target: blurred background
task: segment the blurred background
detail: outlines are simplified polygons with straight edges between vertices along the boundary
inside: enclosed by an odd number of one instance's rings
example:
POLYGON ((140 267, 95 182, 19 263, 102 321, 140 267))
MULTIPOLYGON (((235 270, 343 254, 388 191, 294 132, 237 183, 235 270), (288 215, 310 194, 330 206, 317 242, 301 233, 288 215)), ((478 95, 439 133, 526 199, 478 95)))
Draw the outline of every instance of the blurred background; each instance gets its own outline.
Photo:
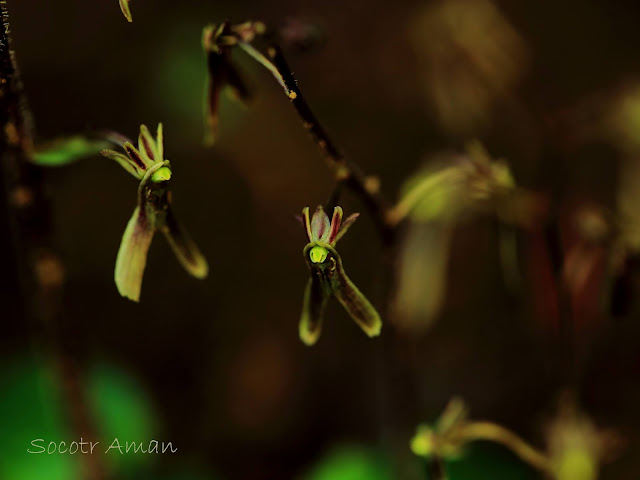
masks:
MULTIPOLYGON (((640 11, 635 2, 446 0, 442 1, 204 1, 132 0, 133 24, 127 24, 115 0, 9 1, 15 50, 40 140, 107 128, 135 138, 140 124, 164 124, 166 157, 173 163, 174 208, 211 264, 209 278, 200 282, 185 274, 160 235, 151 246, 139 305, 119 297, 112 278, 119 241, 136 202, 136 182, 114 162, 98 156, 44 172, 52 207, 56 243, 66 265, 64 320, 73 362, 81 369, 95 442, 169 440, 179 451, 172 455, 95 455, 108 479, 366 479, 425 478, 420 460, 411 454, 408 443, 418 423, 434 421, 454 394, 463 397, 473 417, 499 422, 543 450, 547 424, 555 414, 559 394, 569 387, 595 425, 613 429, 623 438, 624 447, 602 467, 600 479, 640 479, 640 348, 636 240, 635 182, 640 182, 640 38, 637 27, 640 11), (363 213, 339 246, 349 276, 383 313, 383 336, 369 340, 335 301, 330 304, 319 344, 309 349, 299 341, 297 324, 308 273, 301 253, 307 238, 294 217, 304 207, 324 203, 334 187, 331 175, 284 94, 266 71, 239 52, 233 53, 255 96, 248 109, 223 94, 219 140, 213 148, 204 148, 203 106, 206 64, 200 41, 203 26, 224 20, 260 19, 293 35, 297 26, 312 25, 313 47, 304 52, 285 41, 284 50, 305 96, 338 145, 366 172, 378 176, 386 196, 395 202, 406 178, 477 139, 493 157, 505 158, 518 185, 544 198, 545 212, 535 228, 515 228, 517 282, 510 281, 502 260, 500 219, 484 214, 447 224, 446 235, 423 249, 415 240, 398 246, 409 264, 425 265, 410 282, 430 304, 416 316, 421 328, 406 331, 391 324, 385 286, 391 282, 372 221, 358 199, 347 193, 341 203, 346 213, 363 213)), ((19 283, 4 274, 0 296, 3 306, 0 345, 0 479, 84 479, 80 455, 28 455, 31 439, 79 441, 69 422, 71 407, 50 365, 44 339, 18 316, 19 283)), ((530 479, 542 477, 503 447, 480 441, 449 465, 451 479, 530 479)), ((8 241, 0 242, 3 271, 15 271, 8 241)), ((11 236, 3 221, 2 239, 11 236)))

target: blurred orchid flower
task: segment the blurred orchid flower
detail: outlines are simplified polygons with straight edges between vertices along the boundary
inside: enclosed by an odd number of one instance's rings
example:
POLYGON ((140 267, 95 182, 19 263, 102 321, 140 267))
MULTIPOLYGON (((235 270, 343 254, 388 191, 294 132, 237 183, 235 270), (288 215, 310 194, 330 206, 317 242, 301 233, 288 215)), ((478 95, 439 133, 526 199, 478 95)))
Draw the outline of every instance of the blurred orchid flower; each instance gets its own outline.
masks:
POLYGON ((352 318, 370 338, 379 335, 382 324, 379 314, 371 304, 346 275, 340 256, 334 246, 360 214, 352 214, 342 222, 343 209, 335 206, 331 222, 321 206, 318 207, 310 220, 309 207, 303 208, 302 217, 309 242, 302 250, 310 272, 310 278, 305 289, 302 312, 299 325, 300 338, 306 345, 313 345, 320 336, 325 307, 330 296, 335 296, 352 318))
POLYGON ((616 456, 625 441, 614 431, 597 429, 588 417, 578 410, 570 395, 564 394, 561 400, 559 413, 547 429, 547 450, 541 450, 533 446, 510 430, 494 422, 473 420, 469 418, 469 411, 461 399, 455 398, 450 401, 442 414, 434 425, 422 424, 418 426, 417 431, 409 444, 413 453, 429 461, 456 460, 463 456, 466 445, 475 441, 488 441, 501 444, 509 449, 523 461, 554 480, 596 480, 600 465, 616 456))
POLYGON ((202 41, 204 50, 207 57, 208 75, 208 81, 206 105, 206 116, 207 130, 205 136, 205 142, 212 145, 217 137, 219 122, 219 103, 220 94, 224 87, 228 86, 235 98, 243 102, 249 101, 250 93, 239 71, 231 58, 231 48, 241 42, 251 42, 256 35, 264 32, 265 26, 260 22, 248 22, 233 25, 227 21, 220 24, 204 27, 202 41))
POLYGON ((134 301, 139 301, 142 281, 148 251, 154 234, 157 230, 164 234, 178 259, 185 269, 196 278, 205 278, 208 273, 208 264, 197 247, 176 219, 171 206, 171 195, 168 182, 172 176, 170 162, 164 159, 162 124, 159 124, 155 141, 145 125, 141 125, 137 149, 129 140, 123 143, 124 154, 113 150, 101 150, 102 155, 116 161, 139 181, 137 206, 124 232, 117 257, 115 271, 115 282, 120 294, 134 301))
POLYGON ((615 430, 598 428, 593 422, 578 406, 573 394, 569 392, 562 392, 556 416, 547 426, 546 430, 547 446, 552 466, 553 478, 560 480, 569 480, 573 479, 594 480, 599 477, 601 466, 615 458, 625 445, 625 441, 615 430))
POLYGON ((515 235, 516 227, 530 230, 540 224, 546 209, 546 201, 543 196, 518 186, 507 163, 502 160, 492 158, 480 143, 470 143, 464 155, 443 155, 435 165, 431 164, 410 177, 402 189, 400 199, 389 215, 394 223, 409 220, 402 236, 398 252, 396 290, 392 306, 396 325, 403 330, 418 333, 426 331, 434 322, 440 313, 446 297, 449 251, 456 226, 469 219, 481 216, 491 216, 501 221, 500 251, 505 279, 515 285, 519 277, 517 243, 515 235))
POLYGON ((537 449, 511 431, 501 425, 488 421, 482 421, 472 420, 469 415, 469 409, 461 398, 452 398, 441 415, 433 425, 421 424, 417 427, 416 433, 410 442, 410 447, 414 454, 425 459, 432 468, 437 467, 439 478, 448 478, 445 465, 448 461, 464 459, 466 447, 471 443, 477 441, 487 441, 501 444, 509 449, 521 459, 532 467, 546 474, 552 473, 553 469, 551 460, 545 452, 537 449))

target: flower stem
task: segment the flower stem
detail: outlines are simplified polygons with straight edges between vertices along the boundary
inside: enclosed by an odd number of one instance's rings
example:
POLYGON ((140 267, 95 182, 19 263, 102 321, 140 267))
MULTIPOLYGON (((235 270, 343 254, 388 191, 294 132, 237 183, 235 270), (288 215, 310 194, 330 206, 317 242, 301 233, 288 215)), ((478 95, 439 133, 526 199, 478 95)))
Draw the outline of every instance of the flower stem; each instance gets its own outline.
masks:
POLYGON ((553 469, 550 460, 547 455, 533 447, 514 433, 507 429, 495 423, 483 421, 470 422, 461 427, 457 434, 469 441, 478 440, 487 440, 502 444, 513 452, 525 462, 540 471, 551 474, 553 469))
MULTIPOLYGON (((269 42, 266 57, 256 49, 250 45, 240 42, 239 46, 262 65, 269 70, 284 90, 302 121, 303 126, 308 130, 315 142, 325 154, 326 161, 338 184, 343 184, 360 197, 372 216, 380 233, 383 244, 387 245, 392 243, 395 227, 389 220, 389 208, 388 203, 380 192, 377 183, 369 180, 356 165, 348 161, 334 142, 311 109, 300 89, 296 80, 278 44, 274 42, 269 42)), ((340 193, 341 189, 338 185, 336 192, 340 193)), ((336 200, 334 195, 332 201, 336 200)))

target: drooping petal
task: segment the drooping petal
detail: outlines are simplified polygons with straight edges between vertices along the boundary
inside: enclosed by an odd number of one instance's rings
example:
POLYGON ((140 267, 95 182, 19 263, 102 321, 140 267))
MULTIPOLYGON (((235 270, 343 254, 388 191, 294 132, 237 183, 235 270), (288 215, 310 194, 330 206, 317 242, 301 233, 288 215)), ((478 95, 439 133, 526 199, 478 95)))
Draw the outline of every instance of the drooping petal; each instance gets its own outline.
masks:
POLYGON ((130 0, 119 0, 120 7, 123 14, 128 21, 128 22, 132 22, 132 16, 130 10, 129 4, 130 0))
POLYGON ((333 293, 351 317, 362 329, 369 337, 374 337, 379 335, 381 330, 382 324, 380 316, 373 306, 348 277, 344 271, 340 258, 336 257, 336 272, 332 283, 333 289, 333 293))
POLYGON ((148 218, 147 212, 138 206, 129 221, 122 238, 117 257, 116 262, 114 279, 119 293, 123 296, 137 302, 139 301, 142 282, 148 251, 155 231, 152 219, 148 218))
POLYGON ((206 110, 206 118, 207 128, 205 141, 209 144, 215 143, 218 134, 219 122, 219 101, 220 93, 226 81, 225 74, 226 64, 222 54, 211 51, 207 51, 208 72, 207 87, 206 110))
POLYGON ((199 279, 207 278, 209 269, 207 261, 189 235, 177 220, 170 206, 166 213, 165 222, 158 228, 163 232, 176 256, 184 268, 193 276, 199 279))
POLYGON ((434 325, 440 313, 446 297, 449 259, 453 230, 453 226, 445 223, 432 222, 428 223, 410 221, 398 245, 396 265, 395 291, 392 302, 393 314, 392 319, 399 330, 415 333, 423 333, 434 325))
POLYGON ((311 241, 316 241, 320 240, 326 242, 329 236, 330 230, 330 224, 328 216, 325 213, 322 206, 320 204, 316 209, 311 220, 311 232, 312 236, 311 241))
POLYGON ((316 343, 321 333, 322 323, 327 302, 331 292, 330 287, 322 276, 321 272, 312 272, 311 277, 308 282, 304 294, 302 311, 299 324, 299 334, 300 338, 306 345, 310 346, 316 343))
POLYGON ((160 158, 153 139, 146 125, 140 125, 140 132, 138 140, 138 147, 140 152, 145 159, 145 163, 154 163, 155 161, 159 161, 163 160, 160 158))
POLYGON ((203 48, 207 58, 208 75, 207 80, 207 94, 205 107, 206 119, 205 143, 211 145, 216 141, 219 125, 219 115, 220 95, 225 86, 229 86, 234 97, 238 100, 245 102, 250 98, 250 92, 239 71, 231 59, 231 48, 238 44, 237 34, 233 32, 228 20, 218 25, 210 25, 204 28, 202 39, 203 48))
POLYGON ((100 153, 107 158, 114 160, 120 164, 125 170, 138 179, 142 179, 145 173, 145 171, 132 162, 130 158, 123 154, 110 149, 106 149, 101 151, 100 153))

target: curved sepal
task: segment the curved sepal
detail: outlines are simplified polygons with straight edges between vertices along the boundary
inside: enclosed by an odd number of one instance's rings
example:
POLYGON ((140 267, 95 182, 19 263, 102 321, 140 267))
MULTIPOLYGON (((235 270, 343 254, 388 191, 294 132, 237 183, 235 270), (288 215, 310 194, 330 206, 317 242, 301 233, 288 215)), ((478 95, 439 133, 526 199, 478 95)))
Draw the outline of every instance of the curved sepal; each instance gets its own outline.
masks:
POLYGON ((164 224, 159 228, 165 236, 174 253, 186 271, 196 278, 203 279, 207 277, 209 270, 208 264, 204 256, 186 231, 178 221, 173 213, 172 209, 168 207, 165 218, 164 224))
POLYGON ((146 265, 147 255, 154 233, 153 219, 149 218, 146 210, 138 205, 129 221, 122 238, 117 257, 114 277, 117 288, 120 295, 137 302, 139 301, 144 270, 146 265))
POLYGON ((109 159, 114 160, 118 163, 128 172, 132 175, 139 180, 143 178, 145 174, 145 170, 134 163, 131 160, 128 156, 119 152, 110 149, 106 149, 101 151, 100 150, 100 154, 109 159))
POLYGON ((315 272, 311 277, 307 283, 303 299, 303 306, 299 326, 299 335, 301 340, 308 346, 314 345, 318 339, 321 333, 322 324, 327 302, 331 294, 331 289, 319 272, 315 272))

